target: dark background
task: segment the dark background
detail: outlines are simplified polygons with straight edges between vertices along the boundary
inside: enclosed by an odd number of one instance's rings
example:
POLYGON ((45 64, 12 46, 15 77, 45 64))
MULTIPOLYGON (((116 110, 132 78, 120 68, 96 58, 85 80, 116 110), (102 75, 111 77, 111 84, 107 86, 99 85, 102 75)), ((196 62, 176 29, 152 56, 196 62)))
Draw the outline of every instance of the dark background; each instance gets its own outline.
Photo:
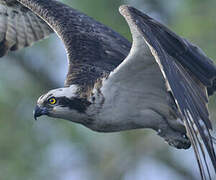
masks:
MULTIPOLYGON (((64 79, 67 71, 67 65, 66 54, 62 43, 55 34, 49 38, 31 47, 15 53, 11 53, 6 57, 0 59, 0 179, 5 180, 36 180, 40 179, 53 180, 159 180, 167 180, 171 179, 180 180, 197 180, 199 176, 198 168, 196 162, 192 149, 186 150, 178 150, 169 146, 151 130, 136 130, 118 133, 111 133, 107 134, 94 132, 86 128, 64 120, 57 120, 46 117, 42 117, 36 123, 33 119, 32 112, 37 99, 40 95, 50 89, 63 86, 64 79)), ((123 18, 118 11, 118 7, 122 4, 129 4, 158 19, 180 35, 185 37, 194 43, 200 46, 211 59, 216 59, 216 15, 215 11, 216 7, 216 0, 210 0, 103 0, 65 0, 64 2, 77 9, 93 17, 103 23, 109 26, 129 39, 131 39, 129 29, 123 18)), ((215 117, 216 101, 215 97, 211 97, 209 107, 213 124, 215 124, 215 117)))

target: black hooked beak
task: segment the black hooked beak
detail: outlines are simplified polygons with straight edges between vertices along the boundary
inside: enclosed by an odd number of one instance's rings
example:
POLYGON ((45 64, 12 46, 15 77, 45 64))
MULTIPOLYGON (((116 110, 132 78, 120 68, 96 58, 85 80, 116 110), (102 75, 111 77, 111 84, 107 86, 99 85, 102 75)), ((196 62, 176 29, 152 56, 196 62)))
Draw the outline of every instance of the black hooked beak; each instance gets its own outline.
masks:
POLYGON ((48 111, 46 107, 39 107, 37 104, 33 112, 34 119, 37 120, 37 118, 43 115, 48 115, 48 111))

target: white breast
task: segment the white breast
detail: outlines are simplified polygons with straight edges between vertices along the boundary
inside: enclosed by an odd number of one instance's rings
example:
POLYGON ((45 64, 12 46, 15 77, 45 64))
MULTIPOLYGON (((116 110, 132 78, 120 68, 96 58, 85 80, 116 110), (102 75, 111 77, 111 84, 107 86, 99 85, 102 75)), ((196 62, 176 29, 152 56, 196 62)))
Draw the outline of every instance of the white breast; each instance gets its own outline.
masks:
POLYGON ((169 106, 167 102, 167 92, 163 78, 162 74, 149 49, 142 38, 137 37, 139 41, 134 42, 130 54, 124 61, 115 71, 111 73, 108 79, 104 80, 101 90, 101 94, 104 98, 104 101, 99 112, 96 117, 98 129, 114 129, 112 130, 139 128, 146 126, 150 126, 148 121, 154 121, 151 119, 156 119, 159 117, 155 117, 154 113, 148 113, 153 109, 157 109, 160 113, 165 114, 169 114, 169 106))

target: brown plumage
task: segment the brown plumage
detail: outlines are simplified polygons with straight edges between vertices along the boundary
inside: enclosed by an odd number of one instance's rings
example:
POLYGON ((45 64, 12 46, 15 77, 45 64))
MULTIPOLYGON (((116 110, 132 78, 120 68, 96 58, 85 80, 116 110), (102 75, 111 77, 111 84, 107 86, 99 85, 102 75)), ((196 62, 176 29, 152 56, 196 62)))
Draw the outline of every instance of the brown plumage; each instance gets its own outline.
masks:
MULTIPOLYGON (((69 68, 65 85, 69 86, 73 84, 78 85, 82 92, 94 87, 95 84, 105 76, 107 77, 124 59, 127 55, 130 49, 131 43, 111 29, 80 12, 59 2, 52 0, 0 0, 0 10, 1 14, 0 19, 3 23, 0 27, 0 38, 1 42, 0 55, 2 56, 9 50, 15 50, 29 45, 38 40, 43 38, 52 32, 49 26, 55 31, 64 43, 67 52, 69 68), (25 31, 21 31, 17 24, 18 18, 23 19, 21 21, 25 31), (19 3, 23 4, 31 10, 28 10, 19 3), (36 13, 40 18, 35 15, 36 13)), ((200 49, 171 31, 167 28, 148 16, 132 7, 122 6, 120 10, 123 15, 131 27, 140 33, 150 49, 152 54, 160 69, 163 77, 166 83, 167 92, 172 93, 172 104, 175 104, 176 112, 184 124, 189 138, 193 146, 200 170, 202 179, 207 179, 206 172, 209 174, 209 166, 206 162, 206 157, 202 142, 207 151, 216 172, 216 157, 210 133, 212 126, 209 117, 207 106, 208 101, 207 88, 212 95, 215 90, 216 67, 212 62, 200 49)))

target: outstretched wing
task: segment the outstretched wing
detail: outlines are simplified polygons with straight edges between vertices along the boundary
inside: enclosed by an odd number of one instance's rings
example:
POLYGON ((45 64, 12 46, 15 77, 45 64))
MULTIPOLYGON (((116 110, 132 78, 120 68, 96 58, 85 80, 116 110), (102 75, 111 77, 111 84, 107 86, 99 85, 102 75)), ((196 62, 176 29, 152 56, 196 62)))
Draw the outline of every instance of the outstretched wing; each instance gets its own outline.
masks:
MULTIPOLYGON (((94 84, 95 80, 104 74, 111 71, 121 63, 130 51, 131 43, 123 37, 109 28, 97 22, 93 19, 67 6, 52 0, 47 1, 43 0, 31 1, 33 0, 0 0, 0 57, 6 54, 10 50, 17 50, 29 45, 49 35, 54 29, 64 42, 68 54, 69 64, 69 68, 67 78, 64 85, 68 86, 72 83, 82 85, 81 82, 87 87, 94 84), (47 24, 51 25, 52 30, 47 24), (40 19, 37 15, 41 17, 40 19)), ((216 83, 214 83, 208 87, 208 92, 211 96, 216 89, 216 83)), ((195 66, 192 60, 185 63, 192 68, 195 66)), ((195 47, 194 50, 200 50, 195 47)), ((205 56, 203 53, 201 57, 205 56)))
POLYGON ((65 46, 67 52, 69 63, 69 68, 67 78, 64 85, 68 86, 72 84, 78 84, 82 88, 88 88, 94 85, 97 79, 102 76, 111 71, 122 62, 122 61, 128 53, 130 49, 131 44, 124 38, 109 28, 96 21, 92 18, 66 5, 56 1, 52 0, 46 1, 48 0, 18 0, 48 23, 58 35, 62 40, 65 46))
POLYGON ((4 56, 7 52, 11 50, 12 51, 20 49, 24 47, 32 45, 35 42, 46 37, 51 33, 54 31, 40 18, 31 11, 15 0, 0 0, 0 57, 4 56))
MULTIPOLYGON (((215 77, 215 68, 211 61, 190 44, 179 37, 160 24, 133 8, 123 7, 122 12, 126 19, 132 23, 142 35, 151 50, 153 55, 158 63, 166 81, 167 81, 167 86, 172 93, 175 99, 183 120, 187 129, 188 135, 193 145, 200 168, 203 179, 206 178, 202 161, 200 157, 199 146, 205 161, 205 154, 196 133, 200 135, 211 158, 213 166, 216 168, 216 159, 211 137, 209 131, 211 128, 211 123, 208 116, 207 103, 206 86, 211 86, 212 82, 215 77)), ((92 86, 98 78, 111 71, 120 64, 130 50, 130 43, 114 31, 99 23, 87 16, 61 3, 51 0, 16 0, 23 4, 43 19, 57 33, 64 43, 67 51, 69 62, 69 69, 66 81, 66 86, 73 84, 77 84, 84 87, 92 86)))
POLYGON ((212 164, 216 172, 216 157, 211 136, 209 131, 212 127, 209 117, 207 106, 208 100, 206 90, 206 85, 212 85, 212 81, 215 77, 216 69, 211 60, 204 55, 204 53, 193 45, 172 32, 164 26, 153 19, 142 13, 134 8, 126 6, 122 6, 120 9, 121 13, 130 24, 140 32, 148 45, 166 81, 167 89, 172 92, 174 98, 181 115, 183 121, 187 130, 187 133, 193 146, 200 170, 202 179, 206 179, 206 172, 208 173, 210 180, 209 168, 206 159, 205 151, 202 143, 203 142, 206 149, 211 159, 212 164), (201 143, 199 136, 201 137, 202 142, 201 143))

